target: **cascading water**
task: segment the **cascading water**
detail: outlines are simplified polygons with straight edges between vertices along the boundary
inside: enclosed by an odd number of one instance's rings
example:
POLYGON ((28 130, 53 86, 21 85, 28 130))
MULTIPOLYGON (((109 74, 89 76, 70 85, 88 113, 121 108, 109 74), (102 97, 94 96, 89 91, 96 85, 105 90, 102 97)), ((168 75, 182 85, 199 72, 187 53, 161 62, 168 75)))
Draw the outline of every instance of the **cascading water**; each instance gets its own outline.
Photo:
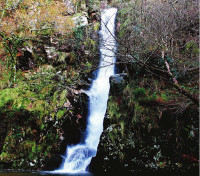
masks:
POLYGON ((56 172, 65 172, 63 173, 72 172, 78 172, 85 171, 87 167, 90 163, 92 157, 96 156, 97 149, 102 131, 103 131, 103 120, 106 112, 108 97, 110 86, 109 81, 109 77, 114 74, 115 53, 116 47, 116 42, 114 37, 115 33, 115 20, 117 9, 115 8, 104 9, 101 16, 101 32, 100 30, 101 38, 101 43, 100 48, 101 56, 100 67, 99 72, 97 78, 93 82, 91 89, 87 93, 90 99, 89 110, 90 113, 88 119, 87 130, 86 128, 87 135, 83 144, 79 144, 74 146, 68 146, 64 163, 62 165, 59 170, 56 170, 56 172))

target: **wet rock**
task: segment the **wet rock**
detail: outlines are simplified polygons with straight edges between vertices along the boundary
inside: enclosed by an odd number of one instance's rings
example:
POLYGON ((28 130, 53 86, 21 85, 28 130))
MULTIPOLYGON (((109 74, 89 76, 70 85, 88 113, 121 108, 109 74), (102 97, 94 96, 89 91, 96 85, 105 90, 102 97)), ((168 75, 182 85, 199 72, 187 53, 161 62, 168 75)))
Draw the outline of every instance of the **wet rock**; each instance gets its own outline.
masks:
POLYGON ((85 13, 77 13, 76 16, 75 16, 71 19, 74 21, 74 25, 77 27, 82 27, 88 25, 87 14, 88 13, 83 12, 85 13))
POLYGON ((111 83, 120 84, 124 83, 125 79, 127 78, 127 74, 126 73, 122 73, 120 74, 116 74, 110 77, 110 81, 111 83))
POLYGON ((83 92, 79 94, 79 106, 80 110, 79 111, 81 116, 77 116, 81 118, 76 119, 79 121, 77 121, 80 126, 82 134, 86 132, 85 131, 87 123, 87 118, 89 113, 88 109, 89 103, 89 99, 88 95, 83 92))
POLYGON ((116 74, 110 77, 110 84, 111 88, 110 89, 110 93, 114 95, 117 93, 121 92, 124 87, 126 84, 127 74, 123 73, 119 74, 116 74))
POLYGON ((79 83, 78 88, 81 89, 88 90, 91 86, 92 80, 88 80, 90 79, 86 80, 81 80, 79 83))
POLYGON ((51 157, 47 162, 45 168, 44 166, 44 170, 49 170, 49 171, 58 169, 63 160, 63 157, 60 155, 55 154, 51 156, 51 157))

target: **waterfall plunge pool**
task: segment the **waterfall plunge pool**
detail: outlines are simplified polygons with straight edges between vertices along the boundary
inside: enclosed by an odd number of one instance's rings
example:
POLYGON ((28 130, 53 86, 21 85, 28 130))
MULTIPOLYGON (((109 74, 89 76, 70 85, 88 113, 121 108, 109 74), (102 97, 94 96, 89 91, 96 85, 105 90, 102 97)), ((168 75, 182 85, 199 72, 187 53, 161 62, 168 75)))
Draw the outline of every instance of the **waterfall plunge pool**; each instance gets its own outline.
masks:
POLYGON ((48 176, 46 175, 51 176, 96 176, 96 173, 95 175, 91 173, 86 172, 72 173, 55 173, 43 171, 40 172, 38 171, 39 172, 35 171, 36 172, 30 171, 20 171, 6 170, 2 170, 4 171, 0 171, 0 176, 48 176))

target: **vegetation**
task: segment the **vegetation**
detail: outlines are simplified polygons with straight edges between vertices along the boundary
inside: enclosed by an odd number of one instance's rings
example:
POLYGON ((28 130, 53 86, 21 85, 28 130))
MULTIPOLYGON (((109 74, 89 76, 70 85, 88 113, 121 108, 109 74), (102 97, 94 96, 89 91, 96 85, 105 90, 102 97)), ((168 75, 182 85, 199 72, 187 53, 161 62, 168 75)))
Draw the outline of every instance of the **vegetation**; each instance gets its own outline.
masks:
POLYGON ((198 157, 199 129, 198 124, 199 88, 198 73, 199 37, 198 0, 189 1, 183 0, 174 1, 130 0, 125 1, 119 0, 101 1, 95 0, 71 0, 67 1, 49 0, 9 0, 0 2, 0 151, 0 168, 7 169, 55 169, 62 159, 60 155, 65 153, 66 145, 78 143, 86 126, 87 108, 87 96, 80 91, 89 88, 93 77, 92 72, 98 68, 99 58, 99 49, 100 9, 115 5, 118 9, 116 24, 116 39, 118 46, 116 53, 117 61, 116 65, 122 78, 120 83, 111 78, 111 89, 104 126, 104 131, 101 137, 97 157, 92 161, 91 169, 107 171, 113 176, 117 172, 134 173, 141 170, 162 171, 163 173, 174 172, 178 175, 182 171, 186 172, 198 166, 198 157), (51 162, 56 160, 58 164, 52 167, 51 162))
POLYGON ((121 83, 117 83, 111 77, 111 90, 105 122, 104 132, 101 138, 97 156, 90 168, 97 169, 101 166, 99 170, 105 170, 112 175, 116 173, 121 173, 144 175, 153 175, 172 174, 177 175, 187 173, 186 175, 198 175, 198 138, 199 134, 198 119, 199 91, 198 78, 199 36, 198 6, 197 1, 138 1, 132 0, 124 2, 125 1, 111 1, 118 9, 116 29, 118 48, 116 53, 117 59, 117 65, 120 71, 128 74, 121 83))
POLYGON ((9 0, 0 2, 2 9, 0 12, 1 19, 0 32, 0 54, 1 58, 0 63, 0 119, 1 123, 0 128, 0 167, 6 169, 12 168, 15 169, 45 169, 43 168, 54 169, 51 167, 47 166, 53 156, 65 153, 66 145, 76 143, 80 140, 81 134, 85 127, 85 120, 82 116, 87 115, 83 110, 84 106, 87 106, 86 96, 76 89, 83 87, 88 87, 87 81, 83 81, 83 78, 89 76, 91 67, 95 64, 94 58, 97 54, 97 44, 90 35, 96 33, 95 23, 88 26, 77 26, 74 20, 74 16, 77 17, 78 12, 80 17, 85 9, 78 9, 82 2, 77 6, 78 1, 71 2, 71 7, 62 2, 49 0, 27 1, 15 1, 9 0), (70 10, 72 14, 68 14, 70 10))

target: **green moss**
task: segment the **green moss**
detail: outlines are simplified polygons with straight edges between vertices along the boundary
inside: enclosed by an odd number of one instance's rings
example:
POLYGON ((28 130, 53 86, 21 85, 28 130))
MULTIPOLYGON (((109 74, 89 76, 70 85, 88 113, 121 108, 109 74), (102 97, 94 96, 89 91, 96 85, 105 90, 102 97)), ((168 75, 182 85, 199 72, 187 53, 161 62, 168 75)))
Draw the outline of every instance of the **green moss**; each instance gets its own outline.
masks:
POLYGON ((48 105, 48 103, 42 100, 37 100, 39 101, 35 101, 33 104, 33 108, 31 109, 37 113, 39 112, 41 115, 42 117, 42 114, 45 114, 46 108, 48 105))
POLYGON ((37 153, 40 153, 41 154, 44 148, 43 145, 38 145, 37 148, 37 153))
POLYGON ((0 104, 0 108, 4 106, 9 103, 11 106, 12 104, 12 108, 16 109, 25 108, 31 103, 31 98, 35 99, 37 96, 36 94, 24 88, 18 87, 20 88, 7 89, 1 90, 0 93, 0 99, 2 100, 0 104))
POLYGON ((110 96, 109 99, 108 109, 109 117, 113 120, 117 120, 118 122, 122 114, 121 113, 119 110, 119 106, 118 103, 113 100, 113 97, 110 96))
POLYGON ((0 156, 1 163, 2 162, 10 162, 15 159, 15 155, 14 154, 10 154, 8 153, 2 152, 0 156))
POLYGON ((91 52, 95 52, 96 46, 96 42, 93 40, 89 38, 87 38, 87 39, 84 43, 85 47, 91 52))
POLYGON ((122 121, 120 123, 121 130, 120 131, 121 133, 123 139, 124 137, 125 127, 125 123, 126 122, 122 121))
POLYGON ((51 94, 54 89, 55 85, 54 84, 50 84, 46 86, 40 91, 40 97, 43 99, 52 97, 51 96, 51 94))
POLYGON ((95 22, 94 25, 94 31, 99 31, 100 27, 100 23, 99 22, 95 22))
POLYGON ((109 135, 109 137, 112 142, 112 143, 116 143, 115 142, 116 135, 114 133, 110 132, 109 135))
POLYGON ((36 145, 36 142, 31 140, 27 140, 23 141, 20 145, 22 149, 23 148, 25 151, 29 151, 33 149, 31 148, 36 145))
POLYGON ((57 112, 57 116, 59 119, 63 117, 66 111, 67 110, 60 110, 57 112))
POLYGON ((75 62, 77 58, 76 54, 77 53, 71 52, 69 56, 69 63, 71 64, 75 62))
POLYGON ((196 44, 194 40, 189 41, 186 45, 186 50, 187 52, 191 52, 192 49, 192 54, 197 54, 198 56, 199 52, 199 48, 197 42, 196 44))
POLYGON ((63 63, 65 63, 66 59, 69 55, 68 53, 63 52, 59 52, 58 55, 59 55, 58 62, 63 63))
POLYGON ((135 96, 135 100, 136 99, 142 98, 146 96, 146 90, 143 88, 137 88, 133 90, 133 95, 135 96))
POLYGON ((56 106, 58 102, 59 96, 59 94, 60 90, 58 90, 54 92, 53 97, 53 103, 52 101, 53 106, 56 106))
POLYGON ((67 89, 65 89, 65 91, 64 89, 60 95, 60 100, 63 100, 67 97, 68 93, 67 89))
POLYGON ((63 90, 62 92, 59 90, 54 93, 53 98, 53 106, 57 106, 55 107, 60 108, 64 105, 65 101, 66 103, 68 99, 67 98, 68 93, 67 89, 63 90))
POLYGON ((123 161, 125 156, 124 157, 124 153, 123 152, 119 152, 119 157, 121 161, 123 161))

